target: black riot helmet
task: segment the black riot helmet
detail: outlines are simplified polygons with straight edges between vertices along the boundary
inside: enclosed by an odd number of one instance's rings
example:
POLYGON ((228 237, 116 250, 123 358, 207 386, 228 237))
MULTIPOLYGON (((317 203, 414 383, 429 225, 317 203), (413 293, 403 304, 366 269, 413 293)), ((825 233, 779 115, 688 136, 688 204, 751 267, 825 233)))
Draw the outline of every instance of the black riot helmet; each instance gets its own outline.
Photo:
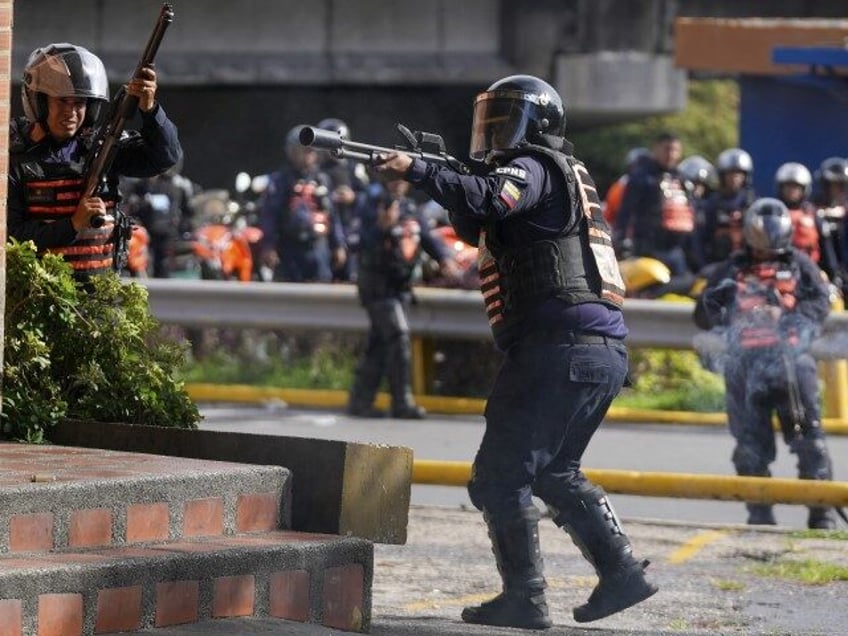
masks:
POLYGON ((334 118, 325 118, 318 122, 317 127, 320 129, 331 131, 337 133, 343 140, 350 140, 350 130, 348 125, 342 120, 338 118, 334 118))
POLYGON ((711 162, 701 155, 695 154, 685 158, 678 164, 677 169, 682 178, 693 185, 700 185, 710 190, 715 190, 718 186, 718 178, 716 170, 711 162))
POLYGON ((812 176, 808 168, 799 162, 787 162, 780 165, 775 174, 775 183, 779 194, 780 188, 786 184, 792 184, 800 186, 803 190, 803 196, 806 197, 810 194, 812 183, 812 176))
POLYGON ((841 183, 848 183, 848 159, 840 157, 829 157, 821 162, 818 172, 819 177, 823 181, 841 183))
POLYGON ((774 256, 786 253, 790 249, 793 233, 793 226, 790 212, 784 203, 777 199, 768 197, 755 200, 744 213, 743 224, 743 235, 748 246, 753 250, 774 256))
POLYGON ((528 144, 538 144, 557 149, 562 147, 566 124, 565 110, 561 97, 551 85, 536 77, 528 75, 513 75, 497 81, 475 98, 470 153, 472 159, 491 163, 496 158, 528 144))
POLYGON ((22 98, 25 115, 32 122, 43 122, 47 116, 46 96, 82 98, 87 99, 87 107, 84 125, 92 125, 97 119, 101 105, 109 100, 109 91, 108 80, 105 68, 100 58, 83 47, 67 43, 54 43, 34 50, 30 55, 23 73, 22 98))

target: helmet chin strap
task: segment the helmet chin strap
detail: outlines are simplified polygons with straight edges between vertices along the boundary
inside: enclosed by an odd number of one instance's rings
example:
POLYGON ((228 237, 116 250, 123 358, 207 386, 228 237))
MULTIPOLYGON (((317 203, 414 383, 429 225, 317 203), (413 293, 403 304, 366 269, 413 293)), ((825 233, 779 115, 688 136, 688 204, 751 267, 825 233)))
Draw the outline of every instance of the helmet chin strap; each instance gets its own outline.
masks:
POLYGON ((490 151, 485 159, 485 163, 491 165, 498 165, 502 163, 508 163, 511 159, 536 143, 545 147, 571 155, 574 150, 573 144, 565 138, 553 135, 549 135, 538 133, 535 136, 535 142, 530 142, 524 141, 514 148, 490 151))

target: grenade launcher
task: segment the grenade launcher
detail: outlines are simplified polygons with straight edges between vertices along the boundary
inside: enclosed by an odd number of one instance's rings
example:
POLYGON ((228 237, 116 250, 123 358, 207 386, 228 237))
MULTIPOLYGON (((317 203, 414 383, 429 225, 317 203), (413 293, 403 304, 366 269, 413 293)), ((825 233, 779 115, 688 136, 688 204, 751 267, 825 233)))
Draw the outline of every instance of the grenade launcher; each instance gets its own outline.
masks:
POLYGON ((447 154, 443 138, 437 134, 424 132, 411 132, 405 125, 397 124, 397 129, 405 139, 406 145, 393 148, 383 147, 352 141, 344 138, 337 132, 304 125, 299 134, 299 140, 302 145, 328 151, 336 158, 349 158, 367 163, 374 163, 376 155, 384 153, 401 152, 428 162, 447 166, 462 174, 470 174, 468 167, 451 155, 447 154))
MULTIPOLYGON (((127 123, 135 114, 138 104, 138 99, 128 94, 123 86, 112 100, 107 120, 99 129, 86 161, 85 181, 82 197, 87 198, 97 195, 101 188, 113 163, 118 150, 118 143, 127 123)), ((140 76, 142 69, 147 66, 152 66, 166 29, 173 22, 174 13, 170 4, 164 2, 155 26, 145 48, 140 61, 133 74, 133 78, 140 76)), ((122 259, 131 230, 128 218, 116 211, 115 242, 116 240, 115 259, 122 259)), ((96 228, 104 226, 105 219, 101 214, 91 218, 91 226, 96 228)))

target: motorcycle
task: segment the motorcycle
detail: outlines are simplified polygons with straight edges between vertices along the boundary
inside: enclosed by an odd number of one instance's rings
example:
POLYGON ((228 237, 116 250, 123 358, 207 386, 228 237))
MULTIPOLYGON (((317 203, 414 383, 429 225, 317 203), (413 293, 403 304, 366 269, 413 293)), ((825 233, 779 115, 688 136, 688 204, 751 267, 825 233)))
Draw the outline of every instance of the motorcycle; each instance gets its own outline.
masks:
POLYGON ((696 299, 703 289, 708 277, 708 272, 704 271, 695 274, 673 277, 669 268, 659 260, 648 256, 623 258, 618 263, 628 297, 635 298, 668 300, 675 301, 691 302, 696 299))
POLYGON ((133 224, 130 239, 128 243, 128 249, 126 266, 126 270, 132 278, 147 278, 149 275, 150 259, 149 250, 150 237, 148 232, 141 224, 133 224))
POLYGON ((192 198, 192 205, 200 226, 194 231, 191 242, 193 252, 199 264, 201 278, 209 280, 235 280, 246 282, 254 279, 254 246, 258 245, 262 237, 262 230, 248 223, 246 208, 231 199, 228 190, 217 189, 203 192, 192 198))
POLYGON ((451 255, 457 267, 458 277, 449 279, 442 275, 437 264, 427 257, 424 262, 422 280, 427 286, 448 288, 471 289, 479 289, 479 281, 477 263, 477 256, 478 250, 476 246, 467 244, 459 238, 451 225, 442 225, 431 230, 445 246, 451 255))

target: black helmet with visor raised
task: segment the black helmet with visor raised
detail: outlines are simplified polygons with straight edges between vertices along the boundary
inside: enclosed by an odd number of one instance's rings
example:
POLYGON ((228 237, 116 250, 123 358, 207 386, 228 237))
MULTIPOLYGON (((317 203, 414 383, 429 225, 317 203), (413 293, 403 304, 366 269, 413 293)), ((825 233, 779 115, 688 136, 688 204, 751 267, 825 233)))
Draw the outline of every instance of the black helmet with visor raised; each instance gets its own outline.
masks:
POLYGON ((92 125, 97 119, 101 105, 109 100, 109 87, 106 71, 101 59, 83 47, 68 43, 53 43, 35 50, 31 53, 23 73, 22 100, 25 114, 30 121, 44 121, 47 115, 46 96, 62 98, 84 98, 88 101, 84 125, 92 125))

